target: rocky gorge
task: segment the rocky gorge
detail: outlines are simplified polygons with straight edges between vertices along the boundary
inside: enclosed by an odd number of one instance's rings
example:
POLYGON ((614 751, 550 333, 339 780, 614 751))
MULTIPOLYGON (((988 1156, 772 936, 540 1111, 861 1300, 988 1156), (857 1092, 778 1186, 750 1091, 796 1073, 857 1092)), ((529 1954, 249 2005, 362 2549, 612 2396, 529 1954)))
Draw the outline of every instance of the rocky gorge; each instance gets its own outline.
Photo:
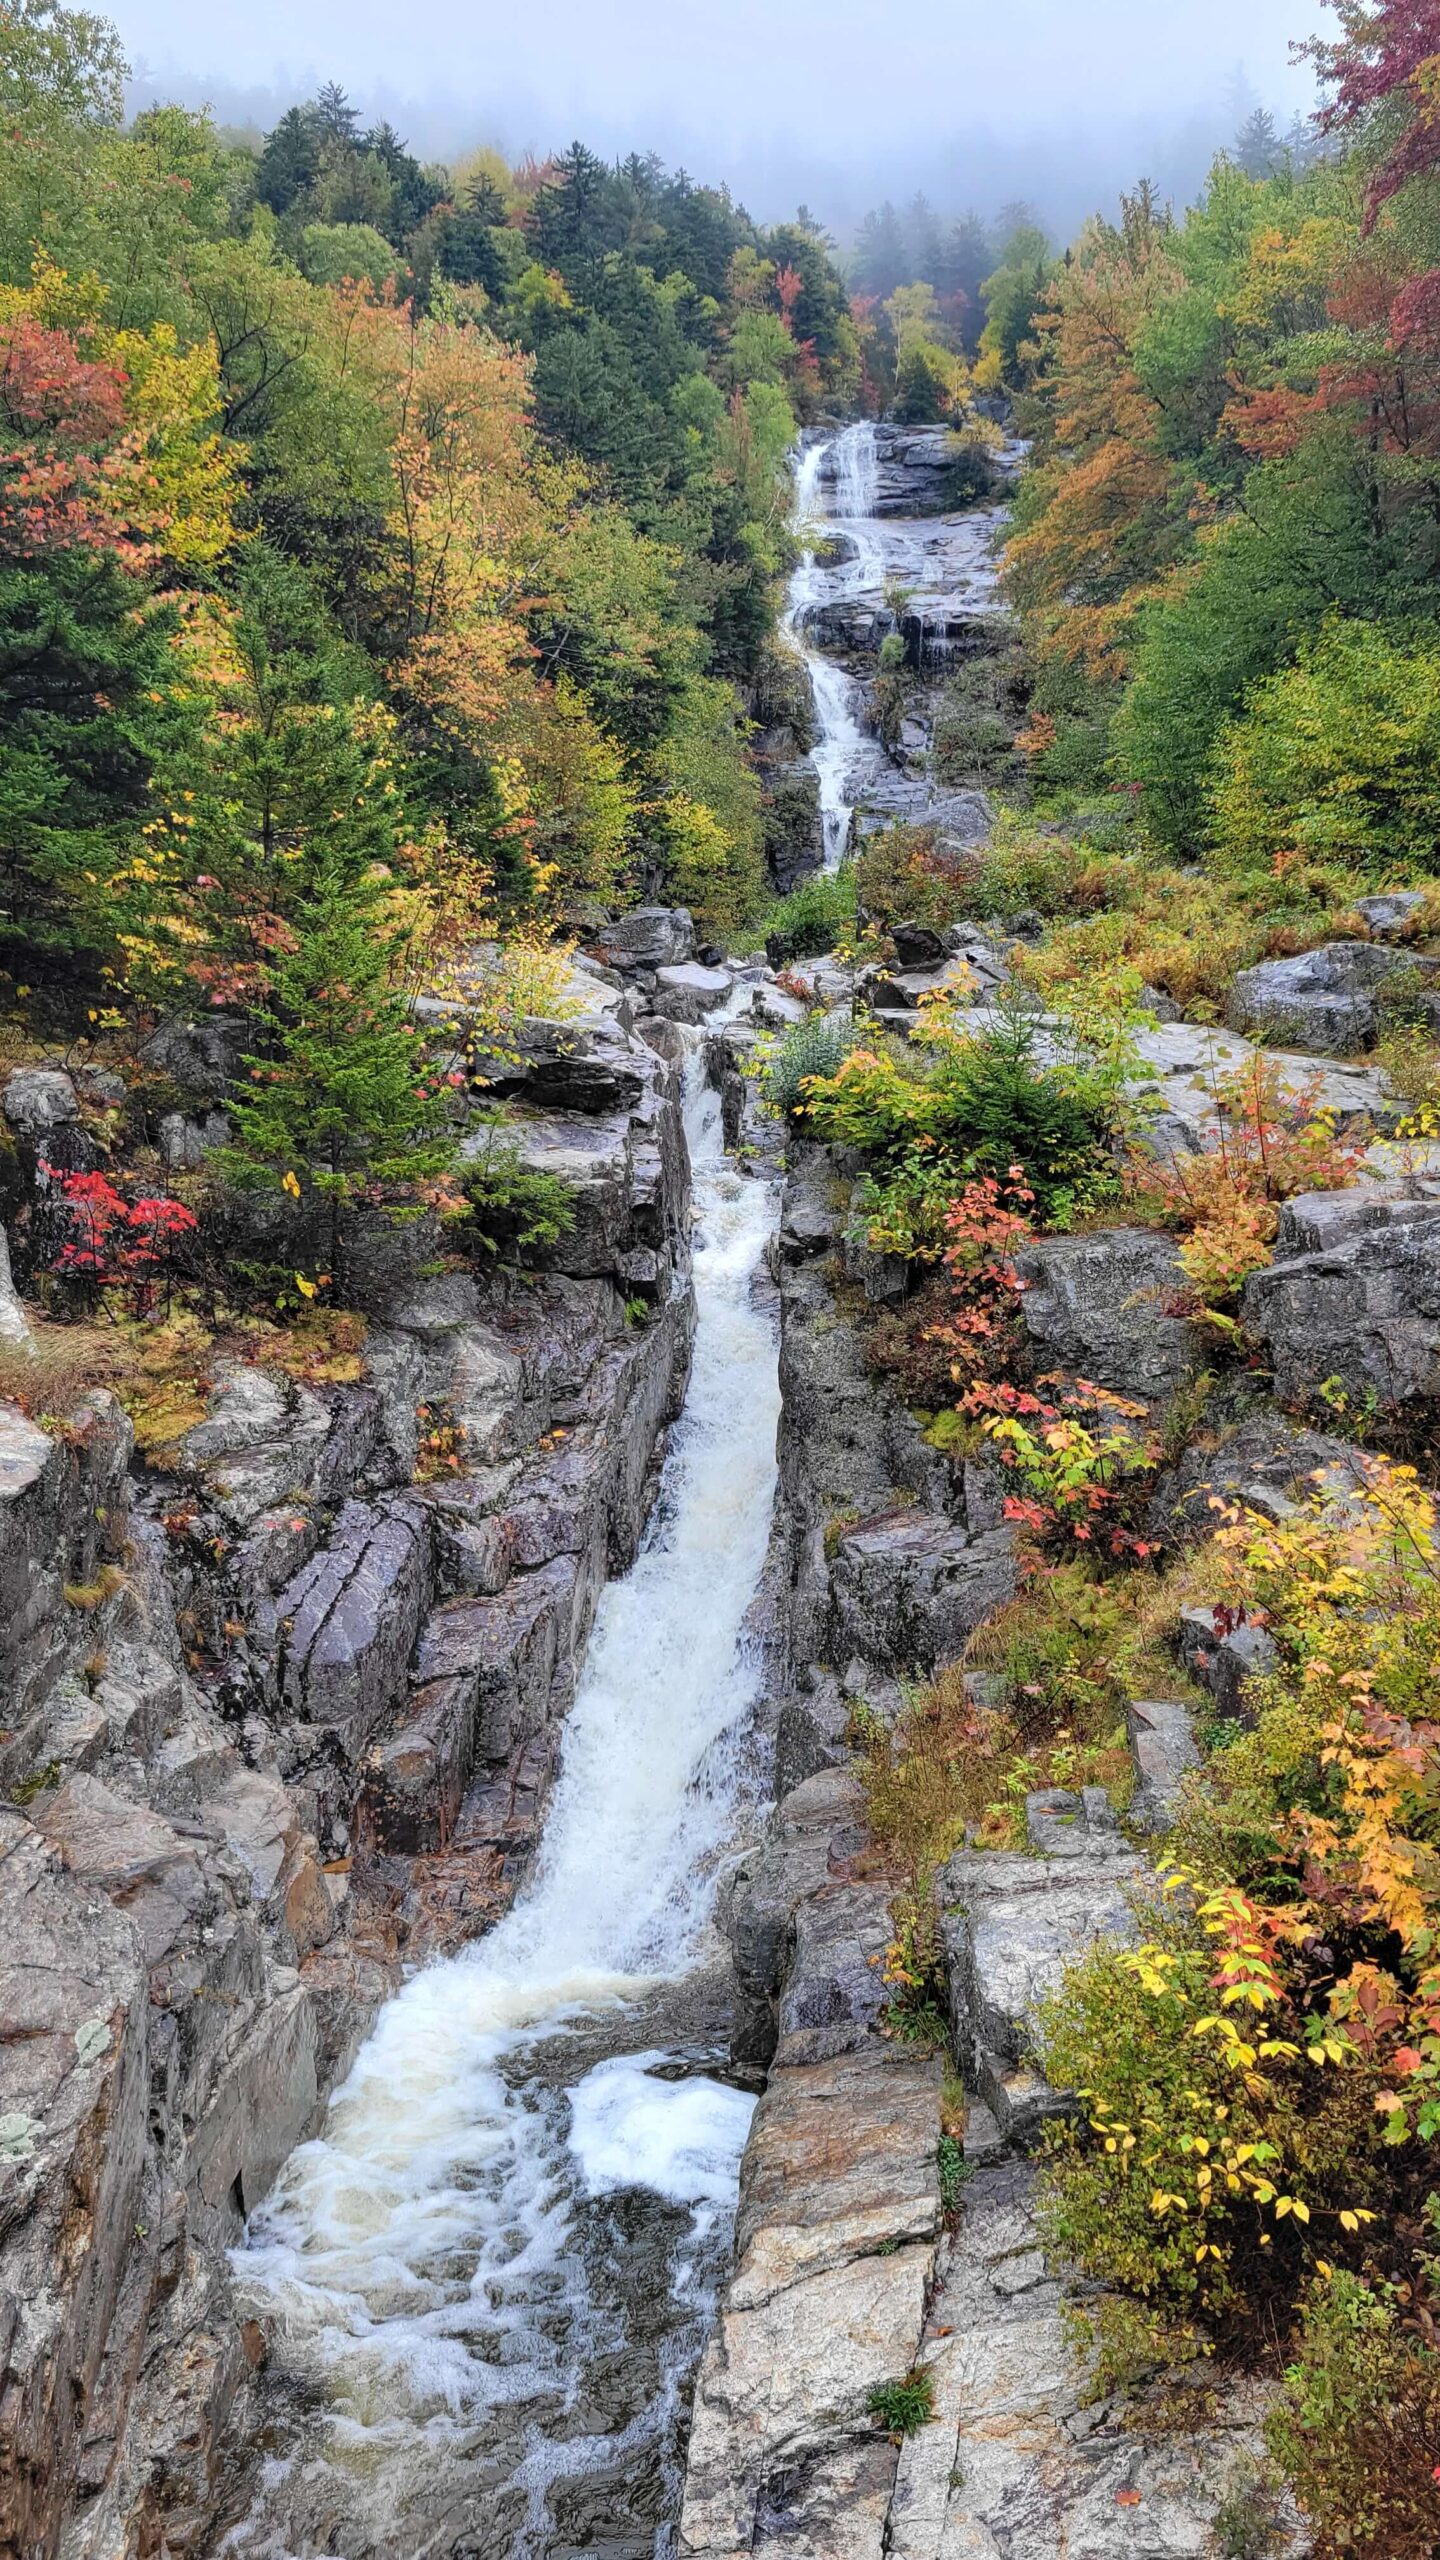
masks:
MULTIPOLYGON (((526 1164, 567 1184, 574 1216, 559 1240, 491 1273, 376 1260, 354 1378, 224 1360, 173 1445, 142 1466, 124 1410, 103 1388, 41 1419, 0 1409, 5 2033, 0 2043, 0 2552, 39 2555, 482 2553, 838 2560, 1216 2554, 1257 2473, 1265 2385, 1187 2372, 1096 2395, 1067 2315, 1092 2286, 1047 2258, 1036 2227, 1036 2144, 1075 2101, 1036 2061, 1036 2005, 1087 1945, 1134 1931, 1131 1903, 1195 1759, 1199 1701, 1240 1708, 1266 1639, 1198 1604, 1176 1636, 1174 1694, 1130 1700, 1125 1821, 1103 1787, 1030 1789, 1019 1848, 959 1847, 937 1879, 947 2055, 896 2034, 886 1964, 903 1876, 870 1835, 865 1750, 1016 1596, 1020 1546, 995 1466, 949 1456, 867 1354, 873 1322, 910 1284, 865 1238, 859 1161, 764 1107, 767 1065, 787 1031, 814 1018, 910 1038, 934 998, 982 1024, 1013 975, 995 919, 897 931, 889 962, 699 958, 685 911, 649 907, 612 920, 575 959, 566 1018, 534 1021, 482 1074, 526 1164), (930 2378, 930 2421, 908 2435, 877 2423, 874 2396, 918 2368, 930 2378), (946 2069, 964 2088, 961 2130, 940 2143, 946 2069)), ((1153 1020, 1136 1044, 1156 1151, 1200 1155, 1219 1126, 1218 1078, 1256 1060, 1356 1141, 1356 1180, 1287 1202, 1242 1314, 1268 1370, 1171 1449, 1152 1493, 1157 1531, 1180 1544, 1213 1495, 1283 1519, 1317 1480, 1343 1506, 1356 1476, 1327 1388, 1421 1415, 1440 1391, 1440 1190, 1369 1047, 1366 1010, 1414 916, 1384 913, 1344 940, 1238 977, 1228 1025, 1153 1020)), ((926 732, 885 746, 868 723, 880 642, 897 636, 917 671, 1002 643, 988 557, 994 506, 956 506, 949 435, 860 424, 811 443, 799 463, 801 517, 827 530, 797 570, 790 615, 816 694, 810 864, 901 815, 967 847, 991 825, 985 796, 936 785, 926 732)), ((1205 1372, 1171 1236, 1122 1222, 1033 1239, 1019 1258, 1027 1358, 1163 1411, 1205 1372)), ((60 1063, 14 1071, 2 1107, 21 1164, 80 1159, 100 1096, 60 1063)), ((225 1089, 224 1025, 166 1030, 175 1158, 203 1152, 225 1089)), ((1283 2500, 1256 2550, 1309 2547, 1283 2500)), ((27 1316, 9 1291, 0 1324, 23 1347, 27 1316)), ((1001 1702, 967 1669, 977 1718, 1001 1702)))

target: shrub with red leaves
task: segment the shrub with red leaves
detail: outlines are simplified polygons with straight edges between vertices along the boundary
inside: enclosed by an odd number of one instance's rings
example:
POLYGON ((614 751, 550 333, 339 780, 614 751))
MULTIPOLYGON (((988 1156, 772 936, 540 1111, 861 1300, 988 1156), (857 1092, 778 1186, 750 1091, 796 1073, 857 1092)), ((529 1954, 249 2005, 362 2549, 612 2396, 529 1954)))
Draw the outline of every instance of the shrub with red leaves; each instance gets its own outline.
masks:
POLYGON ((53 1279, 72 1285, 80 1295, 97 1303, 104 1291, 119 1295, 131 1313, 142 1316, 152 1313, 162 1292, 168 1297, 175 1278, 175 1246, 198 1228, 197 1214, 183 1203, 164 1195, 143 1194, 128 1199, 103 1172, 63 1171, 42 1161, 40 1170, 47 1179, 58 1210, 56 1239, 42 1266, 53 1279))

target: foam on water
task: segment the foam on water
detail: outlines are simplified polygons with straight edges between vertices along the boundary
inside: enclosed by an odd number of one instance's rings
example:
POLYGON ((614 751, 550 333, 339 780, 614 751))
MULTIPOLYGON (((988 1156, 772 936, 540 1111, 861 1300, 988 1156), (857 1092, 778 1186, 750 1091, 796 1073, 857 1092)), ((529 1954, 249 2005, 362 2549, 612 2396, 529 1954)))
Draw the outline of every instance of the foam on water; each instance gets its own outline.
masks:
MULTIPOLYGON (((406 2500, 438 2450, 489 2413, 559 2392, 590 2322, 581 2255, 570 2245, 578 2200, 610 2183, 628 2153, 628 2182, 698 2209, 697 2229, 732 2207, 747 2101, 713 2083, 648 2081, 639 2062, 601 2064, 570 2095, 526 2073, 526 2049, 688 1967, 707 1921, 719 1856, 733 1827, 741 1751, 760 1676, 743 1624, 763 1566, 774 1487, 778 1392, 773 1324, 751 1286, 776 1210, 771 1186, 739 1175, 723 1158, 715 1096, 695 1091, 688 1108, 698 1219, 694 1272, 699 1315, 690 1390, 668 1452, 657 1510, 635 1568, 605 1591, 573 1710, 535 1875, 521 1899, 488 1938, 414 1976, 381 2013, 317 2138, 296 2151, 233 2259, 243 2307, 265 2320, 274 2362, 324 2403, 326 2458, 367 2483, 369 2547, 418 2548, 405 2529, 406 2500), (375 2538, 380 2505, 392 2512, 389 2543, 375 2538)), ((230 2537, 231 2549, 277 2554, 289 2541, 258 2512, 230 2537)), ((557 2459, 533 2442, 524 2454, 537 2499, 557 2459)))
POLYGON ((592 2196, 638 2184, 707 2218, 733 2203, 741 2158, 756 2100, 700 2074, 677 2081, 656 2078, 653 2068, 665 2058, 653 2052, 611 2058, 599 2064, 569 2093, 571 2116, 569 2143, 592 2196))

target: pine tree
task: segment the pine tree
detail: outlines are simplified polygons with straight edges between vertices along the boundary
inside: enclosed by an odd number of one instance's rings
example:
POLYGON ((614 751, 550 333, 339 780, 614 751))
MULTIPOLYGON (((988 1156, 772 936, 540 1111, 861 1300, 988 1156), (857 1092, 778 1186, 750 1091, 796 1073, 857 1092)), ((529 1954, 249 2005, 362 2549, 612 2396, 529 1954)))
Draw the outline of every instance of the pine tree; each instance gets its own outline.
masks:
POLYGON ((254 1046, 244 1060, 247 1081, 231 1108, 236 1137, 218 1161, 221 1172, 242 1187, 281 1187, 315 1210, 338 1296, 343 1290, 345 1211, 364 1195, 392 1214, 411 1208, 417 1186, 442 1175, 454 1157, 442 1097, 425 1083, 419 1040, 400 981, 406 940, 386 916, 389 885, 373 868, 365 840, 355 847, 333 840, 315 866, 307 867, 286 921, 293 947, 275 957, 264 999, 254 1015, 254 1046))
POLYGON ((1271 175, 1282 156, 1282 146, 1273 115, 1263 107, 1256 107, 1242 123, 1236 135, 1232 154, 1238 166, 1252 179, 1264 180, 1271 175))
POLYGON ((386 724, 349 690, 354 674, 302 571, 256 545, 242 571, 242 610, 236 629, 236 676, 206 782, 196 798, 191 844, 196 877, 192 913, 203 942, 191 965, 217 999, 246 1006, 252 1029, 242 1091, 234 1106, 235 1141, 219 1161, 221 1173, 243 1187, 285 1186, 322 1233, 332 1272, 340 1269, 346 1206, 368 1193, 381 1208, 408 1208, 416 1186, 442 1172, 450 1157, 442 1101, 429 1087, 403 984, 407 940, 391 914, 402 804, 388 761, 386 724))

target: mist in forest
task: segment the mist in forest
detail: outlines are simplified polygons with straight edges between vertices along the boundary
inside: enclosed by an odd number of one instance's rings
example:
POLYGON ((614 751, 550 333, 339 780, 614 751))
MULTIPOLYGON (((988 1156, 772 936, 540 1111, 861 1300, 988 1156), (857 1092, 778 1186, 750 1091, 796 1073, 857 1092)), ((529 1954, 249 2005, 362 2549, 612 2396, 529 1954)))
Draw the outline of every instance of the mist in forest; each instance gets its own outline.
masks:
POLYGON ((734 0, 723 10, 670 0, 556 0, 540 11, 440 4, 401 21, 369 0, 252 1, 250 8, 202 19, 181 0, 127 0, 117 14, 135 68, 134 103, 161 97, 211 105, 219 121, 259 134, 326 79, 339 79, 366 120, 386 116, 422 156, 445 158, 481 143, 542 159, 577 136, 610 157, 642 149, 729 189, 760 219, 775 219, 805 202, 843 241, 870 205, 923 192, 948 211, 972 206, 989 217, 1021 195, 1059 238, 1144 173, 1179 203, 1192 195, 1213 155, 1259 105, 1284 129, 1313 105, 1313 78, 1291 48, 1324 22, 1316 0, 1208 0, 1161 11, 1149 0, 1032 0, 1027 10, 903 8, 875 0, 734 0))

